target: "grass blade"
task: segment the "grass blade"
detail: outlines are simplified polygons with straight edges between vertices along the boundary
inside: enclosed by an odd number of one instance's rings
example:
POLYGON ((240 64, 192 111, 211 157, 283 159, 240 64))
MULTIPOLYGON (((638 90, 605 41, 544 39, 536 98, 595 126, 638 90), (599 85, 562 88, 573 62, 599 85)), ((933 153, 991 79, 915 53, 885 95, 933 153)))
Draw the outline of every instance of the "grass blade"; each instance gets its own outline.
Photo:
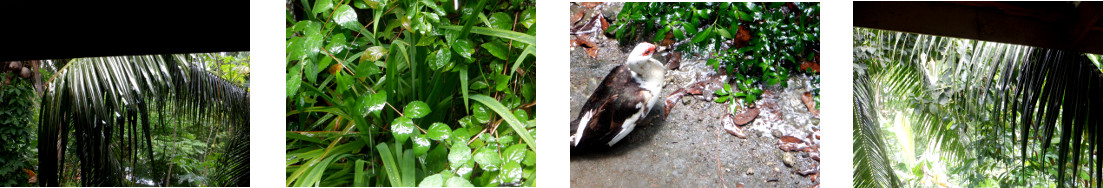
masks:
POLYGON ((471 96, 471 98, 485 105, 494 111, 507 122, 512 129, 519 135, 529 147, 532 151, 536 151, 535 141, 529 133, 524 128, 525 125, 513 116, 514 115, 499 102, 493 98, 483 95, 476 94, 478 95, 471 96))
POLYGON ((386 143, 379 143, 376 147, 383 161, 384 168, 389 180, 393 186, 401 186, 400 183, 401 182, 399 173, 394 159, 395 155, 392 154, 389 148, 386 143))
MULTIPOLYGON (((536 41, 534 36, 518 32, 508 30, 491 28, 483 27, 472 27, 470 31, 472 33, 509 39, 524 43, 532 46, 536 46, 536 41)), ((460 26, 441 26, 441 28, 445 29, 461 31, 464 28, 460 26)))

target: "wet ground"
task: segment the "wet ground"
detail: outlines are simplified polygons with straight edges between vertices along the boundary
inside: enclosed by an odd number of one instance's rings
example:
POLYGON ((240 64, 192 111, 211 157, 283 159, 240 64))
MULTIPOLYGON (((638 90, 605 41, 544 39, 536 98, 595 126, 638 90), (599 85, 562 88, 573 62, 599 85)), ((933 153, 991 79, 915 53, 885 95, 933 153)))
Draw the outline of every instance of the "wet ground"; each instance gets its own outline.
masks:
MULTIPOLYGON (((808 152, 795 151, 787 152, 778 148, 778 139, 783 136, 805 138, 818 129, 818 121, 801 102, 801 95, 812 88, 808 83, 811 77, 795 75, 790 78, 787 88, 769 87, 758 104, 761 113, 752 123, 742 127, 748 138, 742 139, 730 134, 723 129, 720 119, 728 113, 729 103, 717 103, 703 97, 687 95, 679 102, 675 103, 667 117, 662 117, 664 104, 659 102, 646 120, 630 134, 609 151, 583 154, 573 154, 571 158, 571 187, 738 187, 742 186, 751 187, 812 187, 820 182, 809 176, 802 176, 795 172, 818 168, 819 164, 808 152)), ((623 45, 614 40, 597 37, 596 43, 597 57, 591 57, 582 46, 571 48, 571 119, 577 118, 579 110, 589 95, 612 68, 623 63, 627 52, 636 43, 623 45)), ((691 53, 683 57, 680 66, 666 73, 667 84, 663 89, 663 99, 679 89, 708 78, 716 72, 709 66, 705 65, 704 58, 691 53)))

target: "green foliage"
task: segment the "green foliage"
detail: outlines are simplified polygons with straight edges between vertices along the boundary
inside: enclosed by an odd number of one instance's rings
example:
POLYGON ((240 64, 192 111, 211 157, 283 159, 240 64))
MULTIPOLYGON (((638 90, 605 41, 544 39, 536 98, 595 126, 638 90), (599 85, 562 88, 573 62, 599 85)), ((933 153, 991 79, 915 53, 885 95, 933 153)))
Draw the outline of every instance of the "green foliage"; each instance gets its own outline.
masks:
POLYGON ((288 10, 287 45, 288 122, 287 127, 287 186, 535 186, 535 176, 535 168, 535 115, 529 116, 535 109, 535 8, 531 1, 495 1, 463 2, 457 11, 450 1, 416 0, 382 1, 320 1, 295 1, 296 10, 288 10), (506 154, 503 148, 517 147, 522 156, 532 155, 531 163, 509 163, 502 160, 506 154), (292 18, 298 12, 308 15, 292 18))
POLYGON ((33 110, 37 104, 33 83, 12 73, 5 72, 0 74, 0 80, 8 80, 10 84, 0 84, 0 140, 4 140, 4 144, 0 145, 0 186, 33 186, 28 183, 29 174, 25 173, 24 169, 35 171, 37 151, 31 149, 37 142, 33 136, 35 124, 31 121, 34 115, 33 110))
POLYGON ((215 74, 237 86, 248 89, 249 87, 250 65, 250 59, 249 52, 224 52, 220 53, 212 53, 196 54, 198 60, 204 62, 207 67, 207 70, 215 74))
POLYGON ((669 32, 675 41, 686 41, 689 45, 676 46, 675 50, 710 54, 708 63, 718 71, 727 73, 734 82, 736 90, 729 90, 731 98, 742 98, 744 103, 753 104, 763 92, 759 85, 780 85, 786 87, 789 76, 795 72, 813 72, 809 70, 799 70, 800 64, 805 61, 818 61, 816 55, 819 45, 819 4, 814 2, 810 3, 784 3, 780 2, 760 3, 731 2, 707 3, 631 3, 626 3, 610 30, 620 41, 631 40, 632 36, 641 35, 651 31, 658 31, 650 42, 661 44, 669 32))
POLYGON ((931 177, 941 177, 941 181, 971 187, 996 184, 1002 187, 1027 186, 1087 187, 1100 184, 1100 161, 1092 157, 1103 141, 1097 137, 1100 130, 1092 123, 1099 121, 1093 115, 1094 107, 1103 102, 1095 94, 1103 81, 1099 69, 1090 56, 1064 51, 965 39, 859 28, 854 31, 855 118, 855 169, 870 169, 855 171, 855 184, 863 187, 892 185, 913 186, 929 185, 931 177))
MULTIPOLYGON (((248 84, 247 80, 235 84, 227 79, 248 77, 220 67, 246 64, 247 56, 224 57, 219 54, 183 54, 179 55, 148 55, 86 58, 74 59, 59 70, 43 95, 38 130, 38 149, 44 153, 60 153, 67 158, 59 161, 58 155, 39 155, 39 181, 41 185, 50 186, 69 185, 98 186, 249 186, 249 112, 248 91, 238 84, 248 84)), ((248 53, 231 53, 241 55, 248 53)))

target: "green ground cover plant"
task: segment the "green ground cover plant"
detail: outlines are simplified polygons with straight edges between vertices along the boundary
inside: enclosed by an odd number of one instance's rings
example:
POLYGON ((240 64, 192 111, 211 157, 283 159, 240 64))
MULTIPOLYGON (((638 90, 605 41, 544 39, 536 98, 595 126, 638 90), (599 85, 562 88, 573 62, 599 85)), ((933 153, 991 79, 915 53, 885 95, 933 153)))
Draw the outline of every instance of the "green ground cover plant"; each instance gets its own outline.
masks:
MULTIPOLYGON (((819 29, 819 4, 814 2, 810 3, 792 3, 776 2, 762 3, 729 2, 685 3, 626 3, 609 30, 620 41, 634 40, 635 36, 657 31, 653 37, 643 40, 657 44, 663 44, 667 39, 687 45, 675 45, 674 50, 691 54, 707 54, 708 64, 718 71, 729 75, 733 85, 726 85, 724 90, 717 90, 717 103, 733 99, 742 99, 743 103, 752 104, 760 98, 763 92, 762 86, 779 85, 786 88, 788 78, 795 73, 805 73, 818 75, 818 69, 814 70, 801 65, 807 62, 814 62, 818 67, 819 29)), ((819 98, 818 88, 812 91, 818 104, 819 98)), ((812 82, 819 83, 818 76, 812 82)))
POLYGON ((287 68, 287 173, 285 186, 534 186, 536 165, 535 86, 535 9, 533 1, 479 1, 463 2, 424 0, 304 1, 289 1, 286 30, 287 68))

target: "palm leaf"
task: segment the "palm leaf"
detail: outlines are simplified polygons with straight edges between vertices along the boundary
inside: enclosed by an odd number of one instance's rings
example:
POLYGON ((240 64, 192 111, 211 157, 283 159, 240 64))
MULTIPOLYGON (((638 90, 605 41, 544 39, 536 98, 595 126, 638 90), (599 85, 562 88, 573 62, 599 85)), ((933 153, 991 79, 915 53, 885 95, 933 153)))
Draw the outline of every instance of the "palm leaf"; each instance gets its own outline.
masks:
MULTIPOLYGON (((159 113, 167 113, 164 107, 171 103, 175 105, 176 114, 185 115, 197 121, 201 118, 222 124, 211 126, 227 128, 233 136, 227 146, 212 184, 220 186, 248 186, 249 167, 249 95, 247 91, 187 61, 192 56, 184 55, 141 55, 76 59, 58 71, 49 88, 43 96, 39 132, 40 186, 58 186, 61 169, 65 162, 60 151, 66 151, 67 141, 71 130, 77 138, 76 146, 83 186, 128 186, 122 166, 154 166, 154 159, 165 157, 153 155, 151 140, 152 136, 151 129, 168 128, 161 119, 151 124, 151 119, 154 109, 159 113), (130 153, 132 158, 141 152, 148 161, 120 160, 120 153, 130 153), (132 147, 120 148, 121 143, 132 147)), ((167 184, 157 176, 158 186, 167 184)))
MULTIPOLYGON (((1090 94, 1099 90, 1102 77, 1098 67, 1084 55, 1073 52, 943 37, 867 29, 855 29, 855 56, 855 121, 855 185, 884 185, 877 182, 896 182, 894 177, 873 175, 887 170, 879 162, 891 148, 878 145, 878 140, 885 141, 880 135, 881 129, 877 114, 900 115, 895 112, 912 112, 906 116, 916 134, 915 140, 928 152, 937 153, 945 164, 955 164, 961 177, 983 177, 979 179, 964 178, 963 182, 974 186, 987 175, 1006 183, 1039 186, 1038 182, 1027 180, 1034 172, 1056 176, 1057 186, 1091 186, 1082 182, 1093 179, 1098 182, 1100 175, 1100 162, 1091 156, 1100 143, 1099 130, 1092 126, 1095 122, 1092 108, 1103 100, 1090 94), (1018 174, 992 175, 974 167, 987 169, 1016 168, 1010 172, 1018 174), (1085 169, 1096 178, 1078 175, 1085 169), (1040 169, 1051 169, 1057 173, 1052 174, 1040 169), (1047 156, 1056 156, 1053 161, 1046 160, 1047 156), (872 178, 859 180, 859 176, 872 178)), ((911 169, 895 169, 904 172, 911 169)))

